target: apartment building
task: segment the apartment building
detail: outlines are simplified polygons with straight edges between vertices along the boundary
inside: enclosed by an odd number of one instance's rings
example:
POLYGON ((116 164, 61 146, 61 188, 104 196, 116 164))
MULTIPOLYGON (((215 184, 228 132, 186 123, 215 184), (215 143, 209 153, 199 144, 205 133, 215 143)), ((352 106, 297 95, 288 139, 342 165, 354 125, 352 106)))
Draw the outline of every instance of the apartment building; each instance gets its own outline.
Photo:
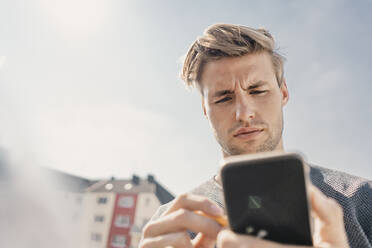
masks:
POLYGON ((12 230, 7 229, 9 234, 6 240, 2 240, 2 244, 20 244, 34 242, 46 247, 57 242, 61 245, 67 247, 92 248, 123 248, 138 247, 143 227, 149 220, 159 206, 172 200, 173 196, 168 190, 158 183, 152 175, 142 178, 134 175, 128 179, 91 180, 46 168, 31 168, 15 174, 5 162, 0 161, 0 182, 1 188, 0 195, 8 201, 0 207, 9 214, 8 219, 12 219, 12 230), (28 236, 23 235, 19 238, 14 238, 14 228, 22 229, 25 219, 30 229, 35 228, 28 236), (13 219, 17 216, 23 216, 19 219, 13 219))
POLYGON ((150 175, 146 179, 142 179, 134 175, 131 179, 113 179, 99 181, 87 188, 85 193, 83 202, 82 229, 83 230, 81 247, 98 248, 121 248, 138 247, 139 242, 143 226, 146 224, 159 206, 168 202, 174 197, 150 175))

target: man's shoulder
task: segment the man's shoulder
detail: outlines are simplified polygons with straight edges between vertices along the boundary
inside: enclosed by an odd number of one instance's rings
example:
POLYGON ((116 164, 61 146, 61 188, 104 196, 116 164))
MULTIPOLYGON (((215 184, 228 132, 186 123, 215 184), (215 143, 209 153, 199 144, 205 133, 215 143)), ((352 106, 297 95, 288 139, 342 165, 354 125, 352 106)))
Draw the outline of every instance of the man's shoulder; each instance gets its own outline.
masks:
MULTIPOLYGON (((221 205, 222 199, 221 200, 222 194, 222 190, 217 187, 219 187, 212 177, 211 178, 188 192, 189 193, 197 195, 204 196, 214 201, 218 204, 221 205)), ((169 208, 173 201, 171 201, 159 207, 156 212, 151 219, 151 221, 157 220, 160 216, 162 216, 165 211, 169 208)))
POLYGON ((369 180, 364 178, 351 175, 347 173, 325 168, 318 166, 311 166, 310 176, 312 183, 316 186, 326 195, 335 199, 342 207, 344 211, 344 220, 346 229, 351 247, 372 247, 370 246, 372 239, 372 228, 370 224, 372 221, 372 182, 369 180))
POLYGON ((332 191, 338 192, 346 197, 352 197, 356 194, 372 194, 372 181, 367 179, 336 170, 330 169, 315 165, 311 165, 310 176, 312 183, 319 188, 328 195, 332 191))
POLYGON ((224 205, 223 193, 222 188, 216 181, 213 176, 212 178, 203 183, 192 190, 189 192, 196 195, 204 196, 218 204, 221 207, 225 206, 224 205))

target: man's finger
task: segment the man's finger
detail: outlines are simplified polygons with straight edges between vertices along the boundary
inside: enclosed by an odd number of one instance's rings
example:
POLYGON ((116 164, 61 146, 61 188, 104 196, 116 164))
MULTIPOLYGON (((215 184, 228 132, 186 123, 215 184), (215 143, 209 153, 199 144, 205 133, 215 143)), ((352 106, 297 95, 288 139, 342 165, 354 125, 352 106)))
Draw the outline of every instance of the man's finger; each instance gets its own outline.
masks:
POLYGON ((323 194, 320 190, 315 187, 311 185, 309 188, 310 188, 312 209, 319 219, 323 222, 328 226, 343 226, 343 213, 342 209, 338 203, 334 200, 331 198, 329 198, 323 194))
POLYGON ((147 238, 142 241, 139 247, 140 248, 160 248, 169 247, 192 248, 193 246, 190 239, 189 235, 185 232, 178 232, 174 233, 171 233, 151 238, 147 238))
POLYGON ((216 240, 208 237, 205 235, 201 233, 198 233, 196 237, 191 241, 193 245, 194 248, 214 248, 216 243, 216 240))
POLYGON ((246 248, 250 247, 259 248, 281 248, 283 247, 279 244, 274 243, 269 241, 262 240, 252 236, 246 235, 241 235, 231 232, 233 231, 228 230, 224 230, 219 233, 219 234, 217 238, 217 247, 222 248, 231 248, 235 247, 246 248))
POLYGON ((305 246, 284 245, 270 241, 264 240, 253 236, 247 235, 243 235, 237 234, 229 230, 223 230, 218 234, 217 241, 217 247, 220 248, 237 248, 235 247, 244 248, 286 248, 284 247, 293 248, 305 248, 305 246))
POLYGON ((314 222, 315 226, 314 241, 315 243, 319 243, 320 241, 335 244, 340 244, 340 247, 347 246, 348 242, 344 225, 343 215, 343 211, 340 205, 334 200, 324 195, 320 190, 313 186, 310 186, 312 213, 316 217, 314 222))
POLYGON ((223 210, 215 203, 205 197, 191 194, 181 194, 174 199, 171 206, 168 210, 164 212, 162 216, 168 215, 168 214, 178 210, 178 209, 182 208, 187 209, 191 211, 200 210, 205 213, 210 215, 217 216, 223 215, 223 210))
POLYGON ((144 229, 143 233, 144 237, 152 237, 172 232, 176 232, 188 230, 192 231, 196 233, 202 232, 202 233, 211 238, 216 238, 218 233, 222 228, 217 222, 207 217, 200 215, 188 210, 181 208, 155 221, 148 224, 144 229))

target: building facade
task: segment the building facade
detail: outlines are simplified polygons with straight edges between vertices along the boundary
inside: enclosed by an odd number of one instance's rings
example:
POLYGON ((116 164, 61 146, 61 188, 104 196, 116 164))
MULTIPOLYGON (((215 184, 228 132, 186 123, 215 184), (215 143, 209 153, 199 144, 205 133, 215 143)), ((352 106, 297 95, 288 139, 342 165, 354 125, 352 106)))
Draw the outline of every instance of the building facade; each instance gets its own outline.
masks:
POLYGON ((108 248, 121 248, 138 247, 141 234, 143 228, 160 205, 168 202, 173 199, 173 195, 169 192, 155 180, 153 176, 149 175, 145 180, 135 176, 128 180, 122 179, 119 180, 115 179, 98 181, 86 189, 83 200, 82 229, 82 238, 80 247, 99 248, 107 247, 108 248))

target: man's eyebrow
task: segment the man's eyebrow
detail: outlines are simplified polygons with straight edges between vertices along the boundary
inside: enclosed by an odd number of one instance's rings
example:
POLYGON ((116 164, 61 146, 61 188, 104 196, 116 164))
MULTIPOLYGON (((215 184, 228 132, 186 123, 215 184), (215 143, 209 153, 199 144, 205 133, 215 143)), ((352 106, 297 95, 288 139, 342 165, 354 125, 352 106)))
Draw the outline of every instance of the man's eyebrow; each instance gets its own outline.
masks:
POLYGON ((259 80, 261 81, 259 81, 255 83, 254 83, 247 88, 247 90, 248 90, 260 87, 261 86, 267 84, 267 82, 265 81, 259 80))
POLYGON ((219 90, 221 91, 217 91, 217 92, 213 94, 213 97, 221 97, 221 96, 233 93, 233 91, 229 90, 219 90))
MULTIPOLYGON (((228 94, 232 94, 234 92, 230 90, 220 90, 213 94, 213 97, 220 97, 228 94)), ((267 84, 267 82, 265 81, 260 80, 255 83, 254 83, 249 86, 248 86, 247 90, 249 90, 257 88, 263 85, 267 84)))

